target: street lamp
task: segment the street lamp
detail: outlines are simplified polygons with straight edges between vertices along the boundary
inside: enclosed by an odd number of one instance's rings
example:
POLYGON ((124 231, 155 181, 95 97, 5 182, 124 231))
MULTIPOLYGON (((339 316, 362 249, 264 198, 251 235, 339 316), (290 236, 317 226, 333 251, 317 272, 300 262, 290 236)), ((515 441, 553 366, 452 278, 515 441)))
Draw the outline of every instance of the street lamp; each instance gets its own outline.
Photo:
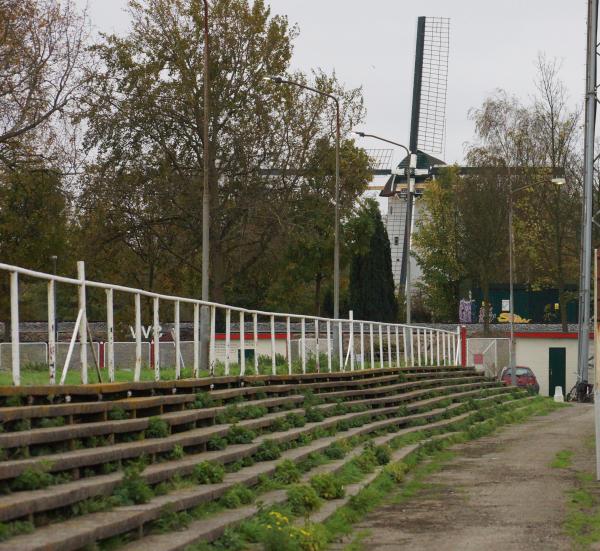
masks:
MULTIPOLYGON (((528 184, 515 189, 510 189, 508 194, 509 200, 509 285, 510 289, 509 294, 510 322, 510 359, 511 381, 511 386, 516 386, 516 366, 515 349, 514 326, 514 285, 513 281, 514 269, 514 261, 513 257, 514 251, 513 210, 513 197, 516 193, 542 183, 549 183, 543 180, 528 184)), ((555 185, 562 185, 566 182, 565 178, 557 177, 549 181, 555 185)))
MULTIPOLYGON (((410 150, 405 145, 374 135, 361 132, 353 132, 362 138, 369 137, 403 148, 406 152, 407 156, 406 172, 407 190, 407 223, 412 217, 412 204, 414 196, 414 189, 411 178, 411 170, 412 156, 410 150)), ((405 285, 406 303, 406 324, 411 324, 411 281, 410 262, 411 240, 411 231, 410 224, 405 224, 406 266, 406 281, 405 285)))
MULTIPOLYGON (((340 254, 339 231, 339 206, 340 184, 339 176, 340 170, 340 108, 339 99, 334 95, 295 81, 288 80, 278 76, 268 76, 264 79, 279 84, 285 84, 298 87, 312 92, 328 98, 335 102, 336 110, 336 120, 335 173, 335 210, 334 235, 334 319, 339 319, 340 270, 339 259, 340 254)), ((337 345, 337 338, 333 344, 337 345)))

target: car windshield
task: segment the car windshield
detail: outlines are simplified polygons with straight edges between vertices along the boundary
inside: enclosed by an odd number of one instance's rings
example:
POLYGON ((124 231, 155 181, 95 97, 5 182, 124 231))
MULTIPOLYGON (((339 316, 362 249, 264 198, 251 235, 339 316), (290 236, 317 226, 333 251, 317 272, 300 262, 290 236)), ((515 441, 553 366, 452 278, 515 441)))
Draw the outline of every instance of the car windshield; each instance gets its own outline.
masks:
MULTIPOLYGON (((515 369, 517 378, 519 376, 533 376, 533 374, 530 368, 522 367, 516 367, 515 369)), ((502 378, 509 377, 511 376, 511 369, 506 367, 502 374, 502 378)))

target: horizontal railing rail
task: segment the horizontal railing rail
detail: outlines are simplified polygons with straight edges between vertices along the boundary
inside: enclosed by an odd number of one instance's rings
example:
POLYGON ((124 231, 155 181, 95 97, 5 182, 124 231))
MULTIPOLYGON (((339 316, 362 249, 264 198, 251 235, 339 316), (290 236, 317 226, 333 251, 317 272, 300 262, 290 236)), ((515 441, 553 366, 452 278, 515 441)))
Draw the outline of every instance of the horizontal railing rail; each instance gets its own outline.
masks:
MULTIPOLYGON (((223 375, 230 375, 234 364, 238 363, 239 375, 246 375, 246 349, 253 349, 254 371, 259 372, 259 356, 270 358, 271 374, 277 374, 278 356, 283 357, 289 374, 293 373, 292 336, 297 337, 299 372, 307 373, 307 364, 312 360, 316 371, 351 370, 389 366, 458 365, 461 360, 460 331, 421 326, 353 319, 352 311, 347 319, 257 310, 161 293, 120 285, 86 280, 84 261, 78 261, 77 266, 78 278, 71 278, 0 263, 0 270, 10 274, 11 367, 13 385, 21 385, 19 310, 19 276, 47 281, 47 321, 48 327, 47 358, 49 384, 55 384, 57 379, 56 283, 75 286, 78 291, 78 314, 59 382, 64 385, 75 349, 78 344, 81 383, 88 384, 88 338, 90 331, 88 326, 86 289, 103 289, 106 294, 106 341, 103 345, 103 362, 110 382, 115 381, 115 346, 114 293, 126 293, 134 298, 134 332, 135 356, 133 368, 133 381, 140 381, 142 366, 142 297, 152 299, 152 321, 151 362, 155 381, 161 380, 161 360, 160 347, 166 344, 174 348, 174 378, 181 379, 182 367, 180 305, 185 304, 193 306, 192 341, 192 377, 200 376, 200 346, 208 347, 207 371, 213 374, 217 365, 222 363, 223 375), (164 302, 173 304, 171 342, 160 341, 160 306, 164 302), (265 354, 259 354, 258 333, 259 318, 269 318, 270 337, 265 354), (217 360, 217 311, 224 312, 224 353, 217 360), (281 331, 276 332, 276 322, 285 321, 284 339, 281 331), (232 330, 232 312, 239 316, 237 330, 232 330), (231 362, 233 349, 238 353, 238 362, 231 362), (201 311, 207 322, 201 332, 201 311), (253 345, 245 345, 249 336, 253 345), (325 351, 320 351, 324 339, 325 351), (310 334, 314 343, 308 343, 310 334), (232 347, 232 338, 238 345, 232 347)), ((93 347, 94 364, 99 369, 100 365, 93 347)))

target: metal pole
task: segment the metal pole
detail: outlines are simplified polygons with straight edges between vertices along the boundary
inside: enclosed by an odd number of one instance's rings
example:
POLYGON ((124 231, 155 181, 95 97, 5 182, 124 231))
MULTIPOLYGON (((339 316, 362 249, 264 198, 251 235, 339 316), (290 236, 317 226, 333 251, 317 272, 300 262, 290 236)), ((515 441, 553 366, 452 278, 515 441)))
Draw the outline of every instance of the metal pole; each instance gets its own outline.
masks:
MULTIPOLYGON (((509 361, 511 373, 511 385, 515 387, 517 383, 516 378, 515 345, 514 330, 514 273, 514 263, 513 256, 514 244, 513 221, 513 194, 511 189, 508 194, 509 200, 509 286, 510 328, 510 340, 509 361)), ((485 315, 487 315, 487 311, 486 309, 485 315)))
POLYGON ((596 248, 594 258, 594 271, 595 275, 594 280, 594 316, 595 322, 594 327, 595 331, 594 336, 595 351, 594 358, 594 369, 595 373, 594 392, 594 406, 596 453, 596 470, 597 480, 600 480, 600 323, 598 317, 598 302, 599 298, 598 293, 598 264, 599 250, 596 248))
POLYGON ((335 153, 336 157, 335 180, 335 210, 334 233, 334 318, 339 319, 339 304, 340 282, 340 263, 339 222, 339 206, 340 184, 339 178, 340 174, 340 112, 339 99, 332 97, 335 102, 336 108, 336 148, 335 153))
MULTIPOLYGON (((202 261, 201 268, 202 272, 201 297, 203 301, 209 301, 210 254, 210 199, 209 176, 209 117, 210 113, 209 92, 209 38, 208 15, 208 0, 204 0, 204 44, 203 61, 204 99, 203 134, 203 186, 202 209, 202 261)), ((207 306, 203 306, 201 310, 201 334, 200 365, 202 369, 208 369, 208 326, 209 310, 207 306)))
POLYGON ((588 0, 587 41, 586 90, 584 148, 584 187, 582 207, 581 259, 580 272, 579 309, 578 373, 577 378, 578 385, 588 383, 588 378, 590 306, 590 289, 592 242, 592 212, 594 156, 594 144, 596 113, 597 39, 598 11, 598 0, 588 0))

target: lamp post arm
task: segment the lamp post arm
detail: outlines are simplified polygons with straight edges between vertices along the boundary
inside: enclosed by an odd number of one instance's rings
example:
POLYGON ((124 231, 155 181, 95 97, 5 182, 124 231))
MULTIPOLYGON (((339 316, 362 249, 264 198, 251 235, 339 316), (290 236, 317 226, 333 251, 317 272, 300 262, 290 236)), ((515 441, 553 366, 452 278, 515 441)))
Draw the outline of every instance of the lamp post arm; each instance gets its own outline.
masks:
MULTIPOLYGON (((354 132, 357 134, 362 137, 369 137, 403 148, 406 152, 406 153, 410 158, 410 152, 408 148, 404 145, 384 138, 380 137, 376 135, 368 134, 361 132, 354 132)), ((410 161, 409 159, 409 163, 410 165, 410 161)))

